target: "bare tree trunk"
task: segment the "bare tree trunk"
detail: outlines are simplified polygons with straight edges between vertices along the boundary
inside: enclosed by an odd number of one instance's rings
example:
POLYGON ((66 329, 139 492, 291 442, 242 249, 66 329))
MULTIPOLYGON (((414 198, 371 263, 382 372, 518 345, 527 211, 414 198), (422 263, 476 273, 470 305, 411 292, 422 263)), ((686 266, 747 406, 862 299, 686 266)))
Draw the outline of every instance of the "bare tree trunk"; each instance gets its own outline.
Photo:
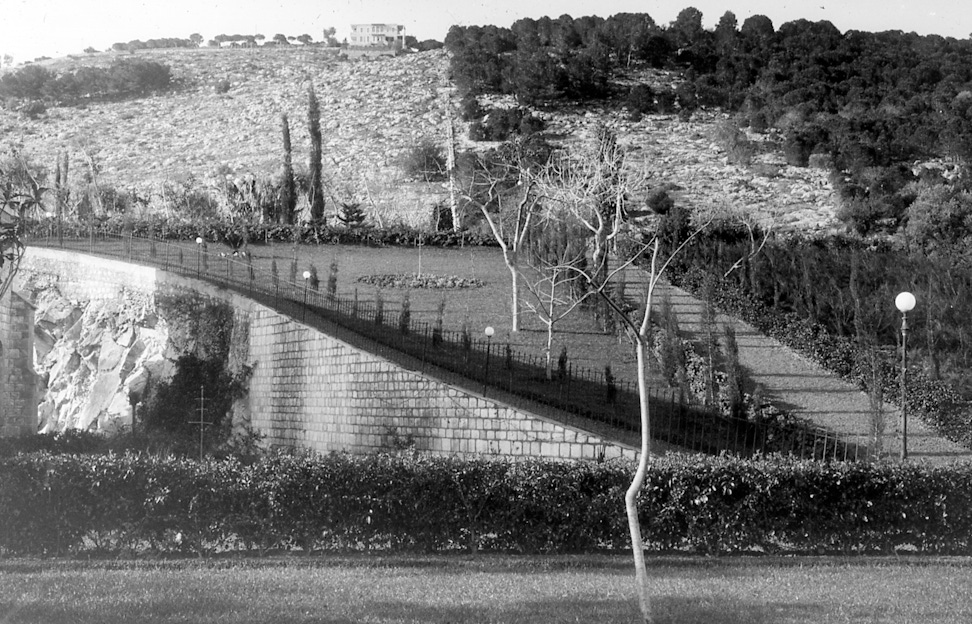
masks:
POLYGON ((548 381, 553 379, 552 370, 552 346, 554 335, 555 312, 556 304, 555 293, 557 282, 556 274, 551 280, 549 307, 545 322, 547 326, 547 337, 545 350, 546 358, 546 378, 548 381))
POLYGON ((449 117, 448 122, 449 138, 447 154, 447 170, 449 183, 450 207, 452 218, 453 231, 456 232, 460 231, 461 227, 456 190, 456 174, 455 170, 456 154, 455 130, 451 110, 449 107, 449 117))
POLYGON ((504 260, 511 276, 511 332, 518 332, 520 325, 520 303, 519 299, 520 277, 517 253, 508 249, 504 251, 504 260))
POLYGON ((638 375, 638 384, 641 418, 641 453, 637 471, 625 495, 625 505, 631 540, 636 576, 636 587, 643 620, 646 624, 652 622, 652 614, 647 573, 645 564, 643 540, 637 506, 637 498, 644 485, 647 471, 650 448, 650 417, 648 395, 646 383, 647 367, 646 358, 645 335, 639 335, 636 344, 638 375))

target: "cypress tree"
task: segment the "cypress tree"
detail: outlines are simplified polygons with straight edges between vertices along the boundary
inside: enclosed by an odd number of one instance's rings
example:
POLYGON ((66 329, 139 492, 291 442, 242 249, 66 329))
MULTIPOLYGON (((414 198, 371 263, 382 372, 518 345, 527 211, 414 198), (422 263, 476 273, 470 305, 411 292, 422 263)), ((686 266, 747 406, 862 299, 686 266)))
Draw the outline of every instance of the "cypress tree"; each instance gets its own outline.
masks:
POLYGON ((322 138, 320 126, 320 106, 312 84, 309 88, 309 107, 308 111, 309 131, 311 139, 310 164, 310 195, 311 219, 314 223, 323 221, 325 204, 324 200, 322 176, 322 138))
POLYGON ((297 199, 292 160, 292 148, 288 117, 284 112, 281 116, 284 156, 282 177, 281 202, 281 214, 276 215, 278 222, 289 225, 294 223, 297 199))

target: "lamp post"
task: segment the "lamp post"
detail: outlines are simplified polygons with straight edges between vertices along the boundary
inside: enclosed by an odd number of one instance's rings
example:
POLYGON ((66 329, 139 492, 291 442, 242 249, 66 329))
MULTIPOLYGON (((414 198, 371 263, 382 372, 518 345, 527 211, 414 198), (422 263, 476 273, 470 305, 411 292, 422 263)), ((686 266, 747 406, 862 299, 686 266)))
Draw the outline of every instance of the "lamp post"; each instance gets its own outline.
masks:
POLYGON ((491 326, 487 326, 484 331, 484 333, 487 339, 487 348, 485 366, 483 389, 483 394, 485 397, 488 381, 491 346, 491 339, 495 332, 494 328, 491 326))
POLYGON ((197 278, 201 277, 200 276, 200 264, 202 248, 203 241, 202 237, 196 237, 195 241, 197 245, 197 278))
POLYGON ((915 296, 908 291, 898 294, 895 300, 895 306, 902 314, 901 335, 902 339, 901 348, 901 367, 900 382, 901 386, 900 397, 901 427, 901 444, 900 459, 903 461, 907 459, 907 419, 906 396, 906 372, 907 368, 906 348, 907 326, 907 313, 915 308, 916 302, 915 296))
POLYGON ((309 282, 311 275, 310 271, 305 270, 302 275, 304 279, 305 283, 303 291, 302 319, 302 323, 304 321, 306 312, 306 308, 307 294, 309 282))

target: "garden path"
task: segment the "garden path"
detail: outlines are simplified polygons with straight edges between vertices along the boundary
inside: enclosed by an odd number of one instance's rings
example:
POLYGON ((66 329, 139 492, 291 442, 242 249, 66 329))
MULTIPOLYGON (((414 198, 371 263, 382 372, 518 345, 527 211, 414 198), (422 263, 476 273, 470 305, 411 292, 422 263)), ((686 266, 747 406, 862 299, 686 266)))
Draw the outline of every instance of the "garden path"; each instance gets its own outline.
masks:
MULTIPOLYGON (((751 383, 762 385, 768 400, 779 407, 838 433, 846 441, 866 444, 868 439, 870 404, 869 397, 852 384, 827 371, 774 339, 761 334, 749 324, 720 313, 716 319, 719 326, 729 323, 734 327, 739 348, 740 361, 751 383)), ((942 463, 972 459, 972 451, 939 436, 917 418, 908 418, 908 455, 912 460, 942 463)), ((662 281, 656 289, 655 305, 668 295, 683 337, 694 342, 701 340, 703 303, 689 293, 662 281)), ((895 405, 885 404, 886 426, 883 445, 885 455, 896 459, 900 453, 901 443, 899 410, 895 405)), ((642 292, 648 275, 641 269, 629 268, 626 276, 627 292, 642 292)))

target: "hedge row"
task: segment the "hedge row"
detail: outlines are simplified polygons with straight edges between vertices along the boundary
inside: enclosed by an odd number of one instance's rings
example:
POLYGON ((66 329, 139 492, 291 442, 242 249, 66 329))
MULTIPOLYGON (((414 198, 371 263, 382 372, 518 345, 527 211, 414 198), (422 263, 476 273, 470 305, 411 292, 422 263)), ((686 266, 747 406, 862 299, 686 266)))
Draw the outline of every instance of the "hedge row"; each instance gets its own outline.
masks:
MULTIPOLYGON (((63 223, 62 235, 66 237, 85 238, 91 236, 120 235, 171 240, 194 240, 199 236, 210 242, 265 244, 274 243, 293 243, 295 239, 302 244, 346 244, 380 246, 406 246, 425 245, 439 247, 484 246, 498 246, 492 234, 467 231, 432 231, 400 225, 380 229, 363 227, 353 228, 323 224, 280 225, 276 224, 188 223, 150 219, 134 220, 120 218, 103 221, 92 227, 87 224, 63 223)), ((56 229, 48 222, 34 222, 28 225, 28 233, 36 237, 57 236, 56 229)))
MULTIPOLYGON (((113 552, 177 551, 200 554, 223 550, 324 549, 442 550, 467 548, 519 552, 575 552, 626 548, 629 542, 622 500, 634 467, 627 463, 571 463, 378 455, 361 457, 273 455, 247 465, 237 460, 200 462, 140 455, 79 456, 37 453, 0 459, 0 553, 23 555, 113 552)), ((782 458, 743 460, 724 457, 678 456, 655 460, 639 502, 647 549, 659 552, 892 552, 903 546, 927 553, 972 553, 972 464, 935 468, 910 464, 804 462, 782 458)))

